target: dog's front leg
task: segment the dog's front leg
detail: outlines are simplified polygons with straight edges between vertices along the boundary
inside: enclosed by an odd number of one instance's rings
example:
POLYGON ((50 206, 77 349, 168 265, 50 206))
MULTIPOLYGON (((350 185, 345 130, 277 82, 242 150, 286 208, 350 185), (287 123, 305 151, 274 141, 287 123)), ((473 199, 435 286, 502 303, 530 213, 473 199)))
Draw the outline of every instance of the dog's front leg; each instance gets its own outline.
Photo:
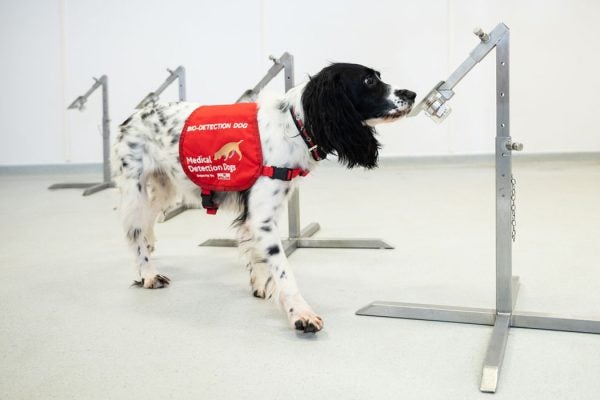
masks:
POLYGON ((267 265, 269 276, 266 280, 264 291, 268 297, 273 297, 286 313, 289 321, 294 328, 306 332, 317 332, 323 328, 323 321, 312 309, 304 299, 299 290, 293 273, 283 249, 276 223, 276 218, 286 198, 286 194, 289 190, 289 182, 261 179, 253 188, 249 198, 249 216, 245 225, 253 240, 255 254, 259 257, 261 262, 267 265))
POLYGON ((268 296, 272 296, 273 288, 273 283, 269 268, 265 261, 265 258, 256 252, 255 238, 248 227, 248 224, 244 223, 239 227, 238 234, 238 248, 241 256, 250 275, 250 283, 252 288, 252 292, 255 297, 264 299, 268 296))

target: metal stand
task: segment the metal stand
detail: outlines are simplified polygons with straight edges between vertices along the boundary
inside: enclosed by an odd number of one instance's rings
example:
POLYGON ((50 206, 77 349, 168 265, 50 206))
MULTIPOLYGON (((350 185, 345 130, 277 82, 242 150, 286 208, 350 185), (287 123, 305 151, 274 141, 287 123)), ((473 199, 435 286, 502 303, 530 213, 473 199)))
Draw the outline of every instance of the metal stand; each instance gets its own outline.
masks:
POLYGON ((95 82, 91 88, 83 95, 76 98, 68 107, 68 109, 78 109, 82 111, 88 98, 98 87, 102 86, 102 126, 103 148, 103 182, 97 183, 61 183, 50 185, 49 190, 78 188, 85 189, 82 196, 87 196, 102 190, 113 187, 115 183, 111 181, 110 160, 110 122, 108 110, 108 79, 106 75, 102 75, 99 79, 93 78, 95 82))
POLYGON ((154 91, 147 94, 140 102, 136 107, 136 109, 140 109, 150 104, 154 103, 158 101, 159 97, 164 91, 167 88, 176 80, 178 80, 178 89, 179 93, 178 97, 179 101, 186 101, 186 74, 184 66, 178 66, 174 71, 167 69, 169 75, 165 81, 154 91))
POLYGON ((420 105, 434 120, 441 120, 448 114, 448 110, 443 108, 444 102, 453 96, 452 88, 480 61, 495 47, 496 51, 496 89, 497 111, 496 145, 496 310, 486 309, 377 301, 357 311, 356 315, 414 319, 486 325, 494 326, 484 363, 480 388, 481 392, 496 392, 500 370, 502 363, 510 327, 540 329, 600 334, 600 321, 513 310, 518 290, 518 277, 512 276, 512 258, 513 220, 511 199, 512 183, 512 167, 511 162, 512 150, 520 150, 522 145, 511 142, 509 127, 509 29, 503 24, 499 24, 488 36, 479 29, 475 31, 482 41, 474 50, 466 61, 452 74, 448 80, 435 88, 420 105))
MULTIPOLYGON (((288 221, 289 237, 282 242, 287 257, 299 248, 349 248, 372 249, 392 249, 393 247, 379 239, 320 239, 311 238, 320 228, 319 224, 315 222, 311 223, 301 230, 300 213, 299 190, 295 189, 288 202, 288 221)), ((236 102, 254 101, 261 90, 283 70, 285 88, 286 92, 294 87, 294 63, 292 55, 286 52, 279 58, 268 57, 275 63, 254 88, 246 90, 236 102)), ((200 244, 200 246, 227 247, 236 247, 238 242, 234 239, 210 239, 200 244)))
MULTIPOLYGON (((158 101, 161 94, 176 80, 178 81, 178 101, 186 101, 186 72, 184 66, 179 66, 174 70, 166 69, 169 74, 167 78, 156 90, 149 93, 144 97, 136 107, 137 110, 145 107, 158 101)), ((193 208, 180 202, 179 202, 159 216, 159 222, 164 222, 178 215, 187 210, 193 208)))

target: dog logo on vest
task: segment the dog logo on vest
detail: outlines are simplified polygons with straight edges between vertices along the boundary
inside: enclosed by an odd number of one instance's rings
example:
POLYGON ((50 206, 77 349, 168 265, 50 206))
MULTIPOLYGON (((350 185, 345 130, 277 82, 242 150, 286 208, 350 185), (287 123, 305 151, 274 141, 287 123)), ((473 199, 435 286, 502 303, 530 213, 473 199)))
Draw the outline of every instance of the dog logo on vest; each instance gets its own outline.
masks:
POLYGON ((214 155, 214 160, 216 161, 222 158, 224 159, 224 161, 228 160, 236 154, 240 157, 238 161, 242 159, 242 153, 239 147, 243 140, 238 141, 240 142, 230 142, 221 147, 214 155))

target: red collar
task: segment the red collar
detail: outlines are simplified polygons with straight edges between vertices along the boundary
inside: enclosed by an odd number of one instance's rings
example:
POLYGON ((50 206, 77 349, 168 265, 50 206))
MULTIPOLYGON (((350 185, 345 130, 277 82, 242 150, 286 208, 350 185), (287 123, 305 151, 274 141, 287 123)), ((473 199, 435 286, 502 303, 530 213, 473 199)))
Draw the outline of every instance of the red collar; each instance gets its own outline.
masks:
POLYGON ((315 161, 319 161, 326 158, 326 154, 320 150, 313 136, 306 129, 302 121, 299 116, 298 117, 291 106, 290 108, 290 112, 295 125, 299 131, 300 135, 306 144, 310 153, 312 157, 315 161))

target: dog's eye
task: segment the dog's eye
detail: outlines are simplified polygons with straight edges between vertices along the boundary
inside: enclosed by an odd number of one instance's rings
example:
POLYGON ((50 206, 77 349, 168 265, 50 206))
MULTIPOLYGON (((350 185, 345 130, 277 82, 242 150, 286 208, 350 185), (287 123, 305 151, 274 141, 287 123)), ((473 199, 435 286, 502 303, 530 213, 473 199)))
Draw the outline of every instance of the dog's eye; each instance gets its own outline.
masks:
POLYGON ((368 76, 370 77, 365 78, 364 82, 367 87, 372 87, 376 85, 376 79, 372 76, 368 76))

